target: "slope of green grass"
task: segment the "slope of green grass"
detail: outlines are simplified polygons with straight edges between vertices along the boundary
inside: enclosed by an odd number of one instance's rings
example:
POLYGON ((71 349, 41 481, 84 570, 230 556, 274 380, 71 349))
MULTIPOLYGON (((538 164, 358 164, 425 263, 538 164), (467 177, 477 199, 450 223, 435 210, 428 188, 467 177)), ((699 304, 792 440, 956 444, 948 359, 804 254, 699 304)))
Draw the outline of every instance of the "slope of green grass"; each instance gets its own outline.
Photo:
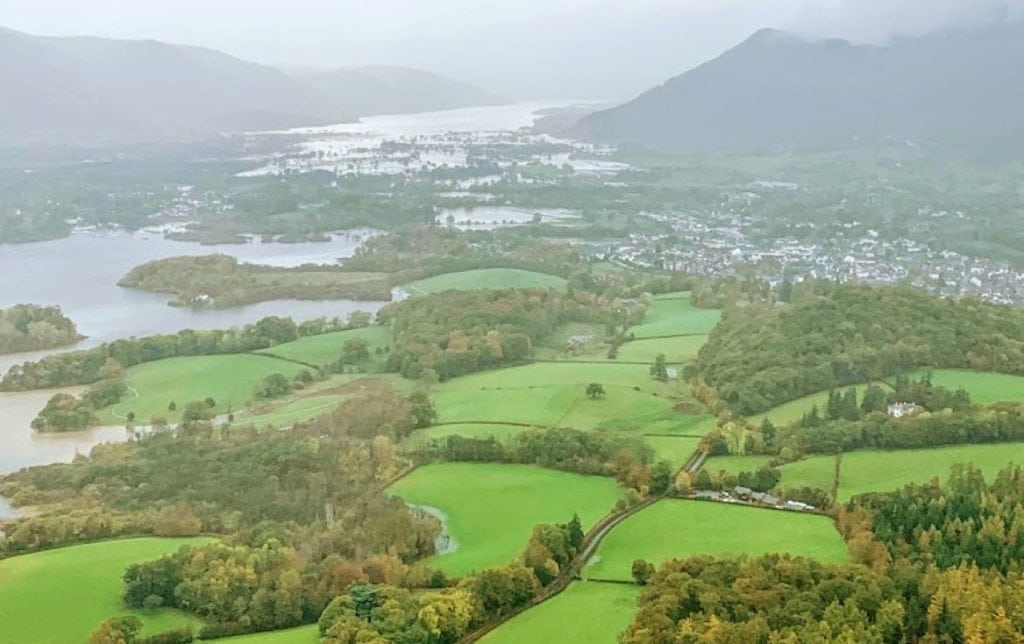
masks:
POLYGON ((685 436, 645 436, 643 440, 655 450, 655 460, 666 460, 676 468, 681 468, 698 447, 701 439, 697 437, 685 436))
POLYGON ((245 635, 217 640, 219 642, 232 642, 240 644, 319 644, 320 638, 317 625, 311 625, 290 629, 245 635))
POLYGON ((225 355, 170 358, 142 364, 128 369, 127 380, 130 391, 121 403, 101 411, 99 417, 103 424, 123 424, 128 413, 133 412, 138 423, 146 423, 155 415, 165 416, 171 422, 176 422, 187 403, 212 397, 216 403, 214 413, 225 413, 229 409, 238 410, 246 405, 251 398, 254 386, 263 378, 274 373, 280 373, 290 378, 305 368, 297 364, 268 357, 248 354, 225 355), (171 402, 176 402, 177 410, 172 412, 167 409, 171 402), (139 395, 135 399, 133 391, 139 395))
POLYGON ((695 335, 667 338, 640 339, 627 342, 619 347, 618 360, 625 362, 642 362, 653 363, 658 354, 664 354, 668 363, 683 363, 696 356, 699 350, 707 342, 707 335, 695 335))
POLYGON ((315 395, 296 399, 251 415, 240 415, 236 417, 236 422, 240 424, 253 424, 261 427, 267 425, 278 427, 289 426, 295 423, 307 421, 331 410, 346 400, 345 396, 333 394, 315 395))
MULTIPOLYGON (((1019 376, 990 372, 983 372, 964 370, 940 370, 931 371, 933 384, 955 390, 959 387, 963 387, 970 394, 972 402, 984 404, 1006 401, 1024 401, 1024 376, 1019 376)), ((911 375, 914 380, 919 378, 926 373, 922 371, 911 375)))
POLYGON ((461 423, 450 425, 437 425, 415 431, 409 438, 409 445, 414 447, 435 440, 440 440, 453 435, 481 439, 493 437, 499 440, 505 440, 528 430, 526 427, 511 425, 472 423, 461 423))
POLYGON ((688 334, 708 334, 720 319, 722 313, 718 310, 697 308, 692 305, 688 292, 657 297, 647 310, 643 323, 629 329, 635 338, 639 339, 688 334))
MULTIPOLYGON (((888 451, 861 451, 844 454, 841 461, 839 498, 844 501, 860 493, 898 490, 908 483, 926 483, 935 477, 945 479, 954 464, 969 463, 981 469, 989 477, 993 476, 1001 469, 1011 463, 1024 467, 1024 443, 965 445, 931 449, 888 451)), ((830 481, 835 460, 831 457, 806 459, 814 468, 827 471, 830 481)))
POLYGON ((306 337, 287 343, 278 345, 258 352, 263 354, 275 356, 317 366, 325 366, 334 362, 340 357, 345 341, 355 339, 366 341, 372 355, 377 348, 390 346, 392 339, 390 328, 382 325, 373 325, 368 327, 306 337))
POLYGON ((479 269, 439 275, 421 280, 402 286, 405 291, 412 295, 438 293, 449 290, 499 289, 512 288, 541 288, 561 290, 566 289, 566 280, 560 277, 526 270, 495 268, 493 269, 479 269))
POLYGON ((123 586, 122 577, 127 567, 134 563, 155 559, 178 550, 181 546, 209 541, 201 539, 140 538, 93 543, 15 557, 0 561, 0 640, 6 644, 67 644, 87 641, 90 633, 106 620, 119 615, 134 614, 143 619, 145 635, 197 624, 198 620, 178 611, 164 609, 149 611, 130 611, 122 603, 123 586))
MULTIPOLYGON (((937 448, 887 451, 877 450, 856 451, 843 454, 840 465, 840 483, 838 495, 840 501, 847 501, 853 496, 864 493, 894 491, 910 483, 926 483, 936 477, 945 478, 954 464, 972 464, 979 468, 988 476, 992 476, 1009 464, 1024 465, 1024 443, 1001 443, 980 445, 963 445, 937 448)), ((823 455, 811 457, 781 466, 783 487, 815 487, 831 491, 835 470, 835 455, 823 455)), ((742 456, 738 457, 714 457, 706 463, 705 468, 712 472, 724 470, 734 473, 752 470, 767 462, 768 456, 742 456)))
POLYGON ((460 575, 511 562, 524 550, 534 526, 539 523, 565 523, 578 513, 586 530, 611 510, 623 492, 616 482, 609 478, 579 475, 527 466, 495 464, 446 463, 423 466, 393 485, 389 491, 409 503, 437 508, 447 517, 449 532, 457 544, 456 552, 431 557, 427 562, 452 575, 460 575))
POLYGON ((589 429, 634 430, 660 424, 668 428, 660 431, 679 432, 678 427, 691 424, 695 419, 675 412, 672 407, 677 398, 688 398, 685 387, 677 382, 662 383, 652 379, 645 365, 554 363, 537 363, 529 365, 479 373, 451 380, 434 387, 433 398, 438 411, 438 422, 502 422, 589 429), (602 399, 592 400, 585 395, 585 388, 589 382, 600 382, 607 393, 602 399))
POLYGON ((636 599, 639 589, 630 585, 576 581, 557 596, 519 615, 482 638, 481 642, 488 644, 516 644, 554 642, 562 644, 615 644, 619 633, 625 630, 631 622, 636 610, 636 599))
POLYGON ((730 455, 728 456, 716 456, 710 457, 705 463, 703 467, 711 473, 716 473, 720 471, 724 471, 731 474, 736 474, 746 471, 754 471, 767 464, 771 460, 771 456, 755 455, 740 455, 736 456, 730 455))
POLYGON ((600 545, 594 558, 584 571, 584 578, 626 580, 631 579, 631 565, 634 560, 641 559, 657 564, 673 558, 683 558, 698 555, 730 556, 781 553, 812 557, 825 562, 841 562, 849 559, 845 545, 830 519, 822 516, 764 509, 720 503, 680 500, 663 500, 631 517, 613 529, 600 545))

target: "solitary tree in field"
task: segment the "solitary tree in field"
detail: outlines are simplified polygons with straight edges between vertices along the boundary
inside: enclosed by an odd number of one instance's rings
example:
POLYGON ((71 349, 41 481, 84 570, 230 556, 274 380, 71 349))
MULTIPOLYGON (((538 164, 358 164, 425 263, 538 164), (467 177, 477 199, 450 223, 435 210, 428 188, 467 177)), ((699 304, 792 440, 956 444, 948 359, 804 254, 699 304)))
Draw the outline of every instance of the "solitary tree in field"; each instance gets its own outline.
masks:
POLYGON ((656 379, 663 382, 668 380, 669 376, 667 367, 665 354, 659 353, 655 359, 655 363, 651 366, 650 371, 651 375, 656 379))
POLYGON ((655 571, 655 566, 652 564, 642 559, 636 559, 632 565, 632 576, 635 582, 640 585, 646 585, 655 571))
POLYGON ((595 382, 588 385, 586 389, 586 394, 591 400, 596 400, 605 396, 605 390, 603 386, 599 383, 595 382))

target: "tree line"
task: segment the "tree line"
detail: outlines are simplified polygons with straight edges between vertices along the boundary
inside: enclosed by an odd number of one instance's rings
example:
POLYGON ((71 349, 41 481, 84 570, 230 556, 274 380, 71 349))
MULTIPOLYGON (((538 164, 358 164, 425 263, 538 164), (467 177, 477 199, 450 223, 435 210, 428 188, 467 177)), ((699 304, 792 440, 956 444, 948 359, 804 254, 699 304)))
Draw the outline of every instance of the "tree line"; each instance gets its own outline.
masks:
POLYGON ((173 357, 241 353, 268 348, 304 337, 365 326, 370 323, 370 315, 363 313, 353 313, 348 320, 322 318, 297 324, 290 318, 270 316, 250 325, 226 330, 197 331, 189 329, 173 334, 116 340, 90 349, 47 356, 37 361, 14 366, 0 379, 0 391, 17 391, 89 384, 105 379, 105 369, 109 369, 111 361, 122 369, 143 363, 173 357))

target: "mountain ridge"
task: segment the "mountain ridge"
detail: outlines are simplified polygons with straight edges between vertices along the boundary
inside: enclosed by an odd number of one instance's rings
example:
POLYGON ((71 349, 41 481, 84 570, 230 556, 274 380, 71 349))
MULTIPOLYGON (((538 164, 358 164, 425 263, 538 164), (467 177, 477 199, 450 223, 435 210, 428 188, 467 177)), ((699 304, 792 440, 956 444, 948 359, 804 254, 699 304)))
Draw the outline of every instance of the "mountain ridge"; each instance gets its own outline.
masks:
POLYGON ((596 141, 705 152, 720 150, 769 151, 814 150, 886 145, 898 143, 932 149, 983 148, 986 144, 1005 151, 1024 141, 1024 68, 1011 62, 1024 59, 1024 26, 1004 24, 978 31, 950 32, 895 40, 887 45, 860 45, 837 39, 813 40, 770 28, 761 30, 719 56, 673 78, 626 103, 581 119, 574 133, 596 141))
POLYGON ((36 36, 0 27, 0 57, 10 63, 0 67, 0 86, 14 99, 0 103, 0 139, 8 143, 86 143, 200 138, 222 133, 335 123, 373 114, 465 107, 497 103, 498 99, 476 87, 421 70, 406 70, 406 76, 416 79, 415 87, 407 90, 380 82, 378 68, 342 68, 344 83, 326 83, 323 75, 291 75, 272 67, 247 61, 210 48, 171 44, 153 40, 118 40, 87 36, 65 37, 36 36))

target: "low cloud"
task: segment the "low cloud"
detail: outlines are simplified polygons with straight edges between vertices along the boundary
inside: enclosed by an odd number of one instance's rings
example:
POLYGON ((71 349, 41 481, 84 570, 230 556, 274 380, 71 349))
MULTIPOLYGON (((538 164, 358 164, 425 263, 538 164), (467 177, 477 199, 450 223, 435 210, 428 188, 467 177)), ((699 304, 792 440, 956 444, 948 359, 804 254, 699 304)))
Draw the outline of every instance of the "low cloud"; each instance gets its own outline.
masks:
POLYGON ((894 37, 911 36, 952 29, 977 27, 989 24, 1024 19, 1024 0, 807 0, 802 10, 795 15, 789 27, 801 34, 819 37, 838 37, 860 42, 882 43, 894 37))

